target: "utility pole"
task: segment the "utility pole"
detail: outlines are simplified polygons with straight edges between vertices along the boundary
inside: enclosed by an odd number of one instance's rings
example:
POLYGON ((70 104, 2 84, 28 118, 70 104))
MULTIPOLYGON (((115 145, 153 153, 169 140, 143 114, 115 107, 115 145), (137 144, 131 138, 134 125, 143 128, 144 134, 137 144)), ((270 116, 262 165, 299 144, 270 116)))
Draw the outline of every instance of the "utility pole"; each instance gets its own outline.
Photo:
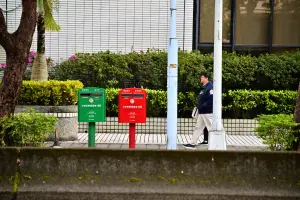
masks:
POLYGON ((213 97, 213 112, 212 129, 209 135, 209 139, 208 150, 226 150, 226 141, 225 132, 222 121, 222 28, 223 6, 223 0, 215 0, 215 11, 214 34, 214 87, 213 92, 214 90, 213 97))
POLYGON ((168 55, 167 78, 167 149, 172 150, 177 149, 177 113, 178 83, 178 42, 176 38, 176 0, 170 0, 170 35, 168 47, 168 55))

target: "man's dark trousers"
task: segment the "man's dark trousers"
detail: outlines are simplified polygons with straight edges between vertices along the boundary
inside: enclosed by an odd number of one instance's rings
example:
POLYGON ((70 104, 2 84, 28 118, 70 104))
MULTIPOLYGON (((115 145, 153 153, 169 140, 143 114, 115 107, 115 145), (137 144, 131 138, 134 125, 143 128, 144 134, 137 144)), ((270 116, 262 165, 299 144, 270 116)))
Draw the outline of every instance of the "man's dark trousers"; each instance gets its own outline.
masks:
POLYGON ((208 131, 206 127, 205 128, 203 132, 204 134, 204 141, 208 141, 208 131))

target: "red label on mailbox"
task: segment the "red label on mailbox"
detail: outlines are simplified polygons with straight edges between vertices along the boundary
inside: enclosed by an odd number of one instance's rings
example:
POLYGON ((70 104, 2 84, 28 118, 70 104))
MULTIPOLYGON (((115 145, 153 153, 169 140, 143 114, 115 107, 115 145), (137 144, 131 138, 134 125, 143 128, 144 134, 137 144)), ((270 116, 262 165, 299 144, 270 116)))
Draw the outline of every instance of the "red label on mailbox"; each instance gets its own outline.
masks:
POLYGON ((121 90, 120 89, 118 100, 118 109, 119 107, 118 119, 119 123, 146 123, 146 99, 147 97, 146 92, 144 89, 136 88, 126 88, 121 90))

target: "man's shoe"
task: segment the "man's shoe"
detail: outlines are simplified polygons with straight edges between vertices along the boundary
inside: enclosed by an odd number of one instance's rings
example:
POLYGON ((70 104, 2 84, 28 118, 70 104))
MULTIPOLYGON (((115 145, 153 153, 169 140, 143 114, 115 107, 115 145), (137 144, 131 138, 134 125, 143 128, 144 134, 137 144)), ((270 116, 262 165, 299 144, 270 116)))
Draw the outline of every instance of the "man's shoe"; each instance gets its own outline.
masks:
POLYGON ((204 141, 201 143, 198 144, 200 145, 208 145, 208 141, 204 141))
POLYGON ((183 144, 184 148, 189 149, 196 149, 196 146, 191 144, 183 144))

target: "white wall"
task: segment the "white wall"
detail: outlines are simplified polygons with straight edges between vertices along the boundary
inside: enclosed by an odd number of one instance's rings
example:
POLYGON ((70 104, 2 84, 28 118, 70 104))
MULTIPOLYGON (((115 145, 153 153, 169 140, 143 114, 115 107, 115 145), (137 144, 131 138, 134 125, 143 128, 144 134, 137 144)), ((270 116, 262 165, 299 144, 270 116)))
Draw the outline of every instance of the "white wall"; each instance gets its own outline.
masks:
MULTIPOLYGON (((75 52, 95 52, 109 50, 115 52, 130 52, 132 48, 137 51, 146 50, 149 48, 162 49, 167 49, 169 33, 169 0, 72 0, 60 0, 60 6, 59 13, 54 16, 63 29, 58 33, 46 33, 46 54, 57 61, 69 57, 75 52)), ((179 47, 183 50, 183 33, 185 28, 185 33, 184 50, 192 50, 193 0, 181 0, 177 0, 177 37, 179 41, 179 47), (186 5, 185 12, 185 27, 184 24, 184 1, 186 5)), ((18 7, 15 11, 8 12, 8 25, 10 32, 15 31, 19 23, 22 10, 22 7, 18 7)), ((21 4, 21 0, 8 0, 8 11, 21 4)), ((5 51, 0 46, 0 63, 5 63, 5 51)), ((32 49, 36 50, 36 35, 32 45, 32 49)), ((5 0, 0 0, 0 6, 5 9, 5 0)))

